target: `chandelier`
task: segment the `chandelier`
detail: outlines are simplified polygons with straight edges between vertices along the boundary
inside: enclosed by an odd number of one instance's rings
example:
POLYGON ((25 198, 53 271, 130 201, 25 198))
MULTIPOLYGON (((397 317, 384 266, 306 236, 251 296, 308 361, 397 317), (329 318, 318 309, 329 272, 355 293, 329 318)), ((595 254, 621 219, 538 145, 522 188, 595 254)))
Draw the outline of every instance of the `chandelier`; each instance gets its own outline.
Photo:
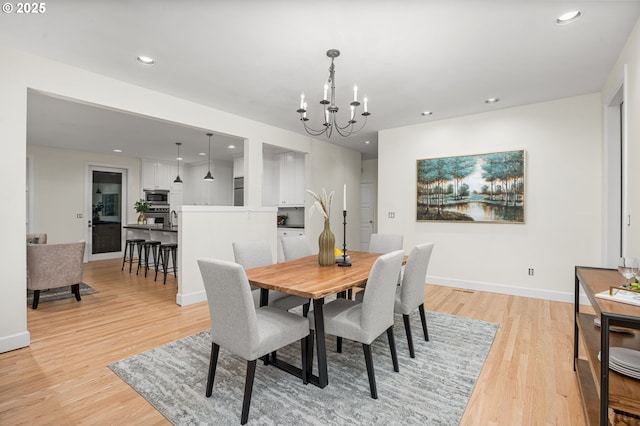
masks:
POLYGON ((336 49, 330 49, 325 53, 331 60, 331 64, 329 68, 329 77, 327 82, 324 86, 324 94, 323 98, 320 102, 324 109, 324 119, 323 128, 319 129, 314 129, 306 123, 310 120, 307 117, 307 106, 304 93, 301 94, 300 101, 300 106, 297 111, 304 126, 305 131, 312 136, 319 136, 324 134, 329 138, 331 137, 334 129, 340 136, 347 137, 361 130, 364 126, 370 113, 368 112, 367 97, 363 98, 363 111, 360 115, 364 117, 364 121, 356 129, 357 119, 356 121, 357 109, 361 104, 358 100, 358 87, 354 84, 353 91, 353 100, 350 104, 350 118, 342 127, 338 122, 336 118, 339 109, 336 105, 335 100, 335 70, 334 59, 340 55, 340 51, 336 49))

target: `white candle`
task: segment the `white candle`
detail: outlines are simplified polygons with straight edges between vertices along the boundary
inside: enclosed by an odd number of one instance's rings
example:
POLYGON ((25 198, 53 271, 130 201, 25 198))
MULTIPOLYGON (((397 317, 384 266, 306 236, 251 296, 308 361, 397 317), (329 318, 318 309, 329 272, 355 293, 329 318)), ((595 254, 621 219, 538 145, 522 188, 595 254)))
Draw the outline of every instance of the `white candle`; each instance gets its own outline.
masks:
POLYGON ((343 195, 343 211, 347 211, 347 207, 346 188, 346 184, 344 184, 343 195))
POLYGON ((300 97, 300 109, 305 109, 304 106, 304 102, 305 96, 303 92, 300 97))
POLYGON ((355 108, 352 104, 350 107, 351 113, 351 120, 355 119, 354 118, 355 108))
POLYGON ((358 88, 357 85, 354 84, 353 91, 354 89, 354 102, 358 101, 357 100, 357 92, 358 88))
POLYGON ((307 116, 306 110, 307 108, 307 104, 305 101, 302 107, 305 111, 303 114, 303 118, 306 118, 307 116))
POLYGON ((329 122, 329 112, 327 108, 325 111, 325 124, 329 122))
POLYGON ((323 99, 326 100, 327 100, 328 86, 329 85, 325 83, 324 86, 324 95, 323 99))
POLYGON ((368 100, 366 96, 364 98, 364 112, 367 112, 367 106, 368 100))

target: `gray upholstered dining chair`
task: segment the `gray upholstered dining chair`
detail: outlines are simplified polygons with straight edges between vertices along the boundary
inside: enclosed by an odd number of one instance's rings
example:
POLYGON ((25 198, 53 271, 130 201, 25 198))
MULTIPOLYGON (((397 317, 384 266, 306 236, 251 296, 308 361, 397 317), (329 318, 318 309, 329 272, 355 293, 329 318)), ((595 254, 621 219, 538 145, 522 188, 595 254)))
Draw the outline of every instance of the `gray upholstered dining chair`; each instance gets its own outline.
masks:
POLYGON ((427 270, 431 255, 434 247, 434 243, 424 243, 416 246, 410 253, 407 260, 404 271, 401 286, 397 287, 395 297, 394 312, 403 316, 404 325, 411 358, 415 358, 415 354, 410 324, 410 314, 418 309, 420 314, 425 341, 429 341, 428 332, 424 307, 424 289, 427 270))
POLYGON ((312 247, 308 238, 306 235, 300 235, 296 236, 284 237, 281 240, 282 247, 285 261, 295 260, 296 259, 312 255, 313 253, 312 247))
POLYGON ((397 250, 403 250, 403 236, 394 234, 371 234, 370 239, 369 248, 369 252, 376 253, 388 253, 397 250))
POLYGON ((85 246, 85 241, 73 243, 51 244, 27 244, 27 289, 34 291, 32 309, 37 309, 41 290, 69 286, 77 301, 81 301, 80 290, 80 284, 82 280, 82 268, 85 246))
MULTIPOLYGON (((273 264, 273 259, 269 243, 265 240, 235 242, 232 244, 235 262, 241 265, 244 269, 248 269, 273 264)), ((269 291, 269 296, 268 305, 279 309, 288 310, 298 306, 304 305, 303 312, 305 316, 308 311, 310 301, 304 298, 275 291, 269 291)), ((251 286, 254 303, 256 307, 259 306, 260 298, 260 288, 251 286)))
MULTIPOLYGON (((371 349, 371 343, 384 332, 387 332, 394 370, 399 371, 397 356, 393 331, 394 318, 393 309, 394 293, 396 286, 396 281, 402 262, 404 254, 402 250, 398 250, 380 256, 375 262, 368 276, 367 290, 361 303, 350 299, 338 298, 326 304, 323 311, 325 333, 341 337, 362 343, 369 381, 371 397, 377 400, 377 391, 371 349)), ((313 330, 314 324, 313 312, 309 312, 309 324, 313 330)), ((309 361, 307 365, 311 365, 312 353, 309 353, 309 361)))
POLYGON ((300 340, 302 357, 302 375, 303 383, 307 384, 307 353, 309 329, 307 318, 268 306, 255 308, 248 280, 242 266, 232 262, 214 259, 199 259, 198 263, 203 280, 208 301, 211 325, 210 333, 212 346, 205 396, 211 397, 220 347, 247 360, 247 370, 240 424, 245 424, 248 418, 257 359, 278 349, 300 340))

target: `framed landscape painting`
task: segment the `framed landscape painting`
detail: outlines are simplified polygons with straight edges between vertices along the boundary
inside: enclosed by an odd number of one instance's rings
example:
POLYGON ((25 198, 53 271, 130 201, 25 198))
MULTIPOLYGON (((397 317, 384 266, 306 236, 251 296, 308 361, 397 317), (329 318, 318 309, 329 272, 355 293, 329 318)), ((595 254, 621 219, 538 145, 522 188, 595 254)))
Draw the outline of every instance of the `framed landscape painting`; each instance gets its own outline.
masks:
POLYGON ((524 223, 525 191, 525 150, 417 160, 417 178, 416 217, 417 221, 454 221, 504 223, 524 223))

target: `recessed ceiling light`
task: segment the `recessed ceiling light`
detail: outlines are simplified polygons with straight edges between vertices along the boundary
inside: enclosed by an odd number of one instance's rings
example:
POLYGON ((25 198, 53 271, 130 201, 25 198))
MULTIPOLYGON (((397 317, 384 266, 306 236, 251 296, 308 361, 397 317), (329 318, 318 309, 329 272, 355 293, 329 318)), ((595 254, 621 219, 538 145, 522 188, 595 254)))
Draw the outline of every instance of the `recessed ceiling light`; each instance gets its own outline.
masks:
POLYGON ((228 145, 228 149, 235 149, 236 147, 237 146, 230 144, 232 145, 228 145))
POLYGON ((369 143, 370 145, 370 141, 368 140, 364 142, 364 143, 368 145, 369 143))
POLYGON ((153 58, 146 56, 138 56, 137 59, 137 61, 143 64, 147 65, 151 65, 155 64, 155 60, 153 58))
POLYGON ((201 156, 206 156, 207 154, 208 153, 201 152, 197 154, 201 156))
POLYGON ((432 115, 432 112, 430 111, 424 111, 420 114, 423 116, 427 116, 432 115))
POLYGON ((117 153, 121 153, 123 151, 120 149, 114 149, 113 151, 117 153))
POLYGON ((496 103, 500 101, 500 98, 489 98, 484 101, 484 102, 488 104, 491 104, 496 103))
POLYGON ((556 20, 556 24, 559 25, 564 25, 572 23, 578 20, 582 15, 583 14, 579 11, 573 11, 562 14, 556 20))

